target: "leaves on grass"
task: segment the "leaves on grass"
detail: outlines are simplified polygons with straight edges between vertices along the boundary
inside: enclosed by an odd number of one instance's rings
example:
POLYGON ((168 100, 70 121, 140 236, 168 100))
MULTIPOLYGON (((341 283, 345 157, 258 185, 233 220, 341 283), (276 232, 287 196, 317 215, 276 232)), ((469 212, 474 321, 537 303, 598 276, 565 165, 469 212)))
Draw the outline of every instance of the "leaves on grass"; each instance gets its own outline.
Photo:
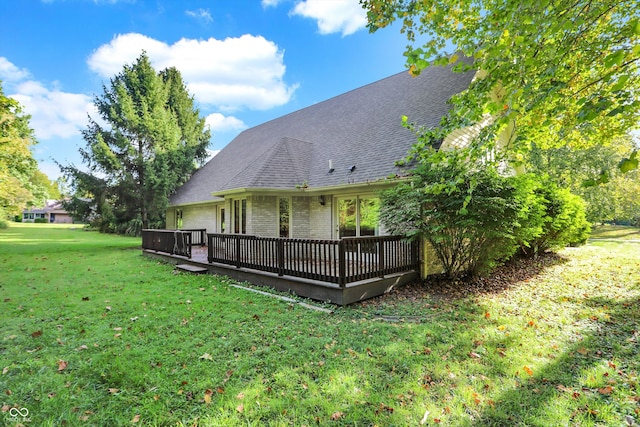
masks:
POLYGON ((108 388, 108 392, 113 395, 117 394, 120 390, 117 388, 108 388))
POLYGON ((35 338, 42 336, 43 332, 40 330, 36 331, 35 331, 31 333, 31 335, 34 339, 35 338))
POLYGON ((523 369, 529 376, 533 376, 534 374, 533 370, 527 366, 524 366, 523 369))
POLYGON ((599 388, 598 391, 599 393, 605 395, 610 395, 613 391, 613 387, 609 386, 605 386, 607 387, 599 388))
POLYGON ((244 411, 244 406, 243 404, 239 404, 236 408, 236 411, 240 413, 243 413, 244 411))
POLYGON ((214 390, 208 389, 204 391, 204 398, 203 400, 206 405, 211 404, 212 401, 213 391, 214 390))
POLYGON ((68 362, 63 360, 58 360, 58 371, 64 371, 68 366, 68 362))
POLYGON ((330 418, 331 420, 335 421, 339 420, 344 417, 345 414, 343 412, 337 411, 332 414, 330 418))
POLYGON ((208 353, 205 353, 199 357, 199 359, 213 361, 213 357, 208 353))
POLYGON ((131 421, 131 423, 138 423, 140 420, 140 416, 141 418, 140 414, 136 414, 131 421))

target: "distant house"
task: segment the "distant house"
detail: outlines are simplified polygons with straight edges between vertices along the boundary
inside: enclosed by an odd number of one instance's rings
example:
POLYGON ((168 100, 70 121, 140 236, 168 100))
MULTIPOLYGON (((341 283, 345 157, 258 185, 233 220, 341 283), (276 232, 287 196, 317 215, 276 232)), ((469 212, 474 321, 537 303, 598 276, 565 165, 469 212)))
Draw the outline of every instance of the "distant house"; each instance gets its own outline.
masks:
POLYGON ((73 221, 71 215, 62 207, 62 201, 51 200, 47 200, 46 205, 41 208, 32 208, 23 210, 22 219, 23 222, 34 222, 38 219, 43 219, 48 223, 72 223, 73 221))
POLYGON ((403 114, 418 126, 436 126, 448 109, 447 99, 468 87, 474 72, 454 73, 447 67, 430 67, 415 78, 403 72, 278 118, 244 131, 199 170, 171 198, 166 217, 168 229, 205 229, 209 233, 231 233, 261 236, 315 239, 337 239, 353 236, 385 235, 385 230, 378 221, 379 191, 398 182, 392 178, 405 175, 406 171, 396 165, 396 161, 404 158, 416 140, 415 134, 401 125, 403 114))

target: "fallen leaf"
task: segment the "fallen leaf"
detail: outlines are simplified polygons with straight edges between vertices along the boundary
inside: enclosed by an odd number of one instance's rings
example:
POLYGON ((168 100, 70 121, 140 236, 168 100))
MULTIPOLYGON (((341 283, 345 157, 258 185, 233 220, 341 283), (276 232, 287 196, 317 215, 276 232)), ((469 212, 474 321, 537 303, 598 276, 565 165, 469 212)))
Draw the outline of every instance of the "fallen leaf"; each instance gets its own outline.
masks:
POLYGON ((117 388, 108 388, 108 392, 111 394, 117 394, 120 390, 117 388))
POLYGON ((598 389, 598 391, 600 394, 607 395, 611 394, 613 391, 613 387, 609 386, 608 386, 598 389))
POLYGON ((9 369, 9 367, 4 367, 6 368, 3 368, 2 374, 4 375, 8 373, 9 369))
POLYGON ((204 400, 205 404, 211 404, 213 392, 211 389, 207 389, 204 394, 204 400))
POLYGON ((421 425, 424 425, 427 421, 430 414, 431 413, 427 410, 426 410, 422 419, 420 422, 421 425))
POLYGON ((82 345, 79 347, 75 349, 79 351, 88 349, 88 346, 86 345, 82 345))
POLYGON ((468 353, 469 357, 476 359, 480 359, 481 357, 478 353, 472 352, 468 353))
POLYGON ((132 321, 135 321, 139 319, 139 317, 137 316, 129 319, 132 321))
POLYGON ((65 345, 65 343, 59 338, 58 337, 57 342, 59 345, 65 345))
POLYGON ((491 316, 492 315, 488 312, 484 312, 486 313, 484 315, 485 319, 489 319, 491 316))
POLYGON ((212 356, 208 353, 204 353, 203 355, 199 357, 199 359, 208 360, 213 361, 213 360, 212 356))
POLYGON ((330 418, 332 419, 330 420, 336 421, 340 419, 344 416, 344 413, 338 411, 338 412, 333 413, 330 418))
POLYGON ((36 331, 30 334, 34 338, 40 337, 42 335, 42 331, 41 330, 37 330, 39 331, 36 331))
POLYGON ((63 360, 59 360, 58 363, 58 371, 62 371, 66 369, 69 363, 63 360))
POLYGON ((114 327, 113 330, 118 331, 122 331, 123 328, 121 327, 114 327))
POLYGON ((524 366, 523 369, 528 375, 533 376, 533 372, 532 369, 527 366, 524 366))
POLYGON ((11 408, 11 406, 7 405, 3 405, 1 409, 2 412, 8 412, 11 408))
POLYGON ((111 309, 111 306, 107 306, 106 305, 105 310, 110 311, 111 311, 112 307, 111 309))
POLYGON ((242 400, 242 398, 243 400, 245 396, 244 393, 241 392, 235 397, 242 400))
POLYGON ((243 404, 241 404, 237 406, 236 409, 239 413, 243 413, 244 409, 244 408, 243 404))
POLYGON ((140 421, 140 414, 136 414, 131 421, 131 423, 136 423, 140 421))

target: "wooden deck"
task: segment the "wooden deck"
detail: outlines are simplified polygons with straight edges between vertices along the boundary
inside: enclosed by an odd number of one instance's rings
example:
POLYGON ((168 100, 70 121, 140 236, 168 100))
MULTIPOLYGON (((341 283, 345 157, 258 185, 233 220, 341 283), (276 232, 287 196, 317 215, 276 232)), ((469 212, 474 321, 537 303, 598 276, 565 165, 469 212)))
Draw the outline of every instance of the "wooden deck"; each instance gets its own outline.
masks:
POLYGON ((162 259, 173 264, 190 265, 201 271, 205 269, 208 273, 226 276, 257 285, 265 286, 320 301, 344 305, 378 296, 418 279, 418 247, 390 236, 346 239, 339 241, 326 241, 294 239, 273 239, 242 235, 207 235, 208 246, 190 246, 190 230, 181 237, 179 232, 171 231, 170 235, 183 240, 177 244, 165 235, 159 237, 165 240, 166 248, 161 250, 151 242, 152 237, 143 235, 143 255, 162 259), (222 237, 229 250, 222 253, 220 243, 222 237), (171 248, 177 248, 177 253, 171 253, 171 248))

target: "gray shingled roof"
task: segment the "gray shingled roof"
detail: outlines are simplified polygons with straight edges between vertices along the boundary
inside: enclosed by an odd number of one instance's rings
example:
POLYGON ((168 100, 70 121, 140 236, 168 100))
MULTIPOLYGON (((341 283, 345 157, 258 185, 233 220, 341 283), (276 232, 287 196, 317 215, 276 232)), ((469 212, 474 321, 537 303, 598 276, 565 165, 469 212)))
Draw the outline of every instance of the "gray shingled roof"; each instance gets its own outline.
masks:
POLYGON ((246 130, 240 134, 196 173, 170 199, 171 206, 216 200, 212 193, 244 188, 255 189, 293 189, 306 182, 310 189, 374 181, 399 172, 395 162, 405 157, 412 144, 416 142, 415 134, 401 126, 401 117, 406 114, 411 122, 425 126, 435 126, 448 109, 447 100, 453 95, 465 89, 473 77, 473 72, 455 73, 444 67, 430 67, 414 79, 405 71, 246 130), (335 170, 329 174, 330 159, 335 170), (348 171, 351 166, 357 166, 353 172, 348 171))

